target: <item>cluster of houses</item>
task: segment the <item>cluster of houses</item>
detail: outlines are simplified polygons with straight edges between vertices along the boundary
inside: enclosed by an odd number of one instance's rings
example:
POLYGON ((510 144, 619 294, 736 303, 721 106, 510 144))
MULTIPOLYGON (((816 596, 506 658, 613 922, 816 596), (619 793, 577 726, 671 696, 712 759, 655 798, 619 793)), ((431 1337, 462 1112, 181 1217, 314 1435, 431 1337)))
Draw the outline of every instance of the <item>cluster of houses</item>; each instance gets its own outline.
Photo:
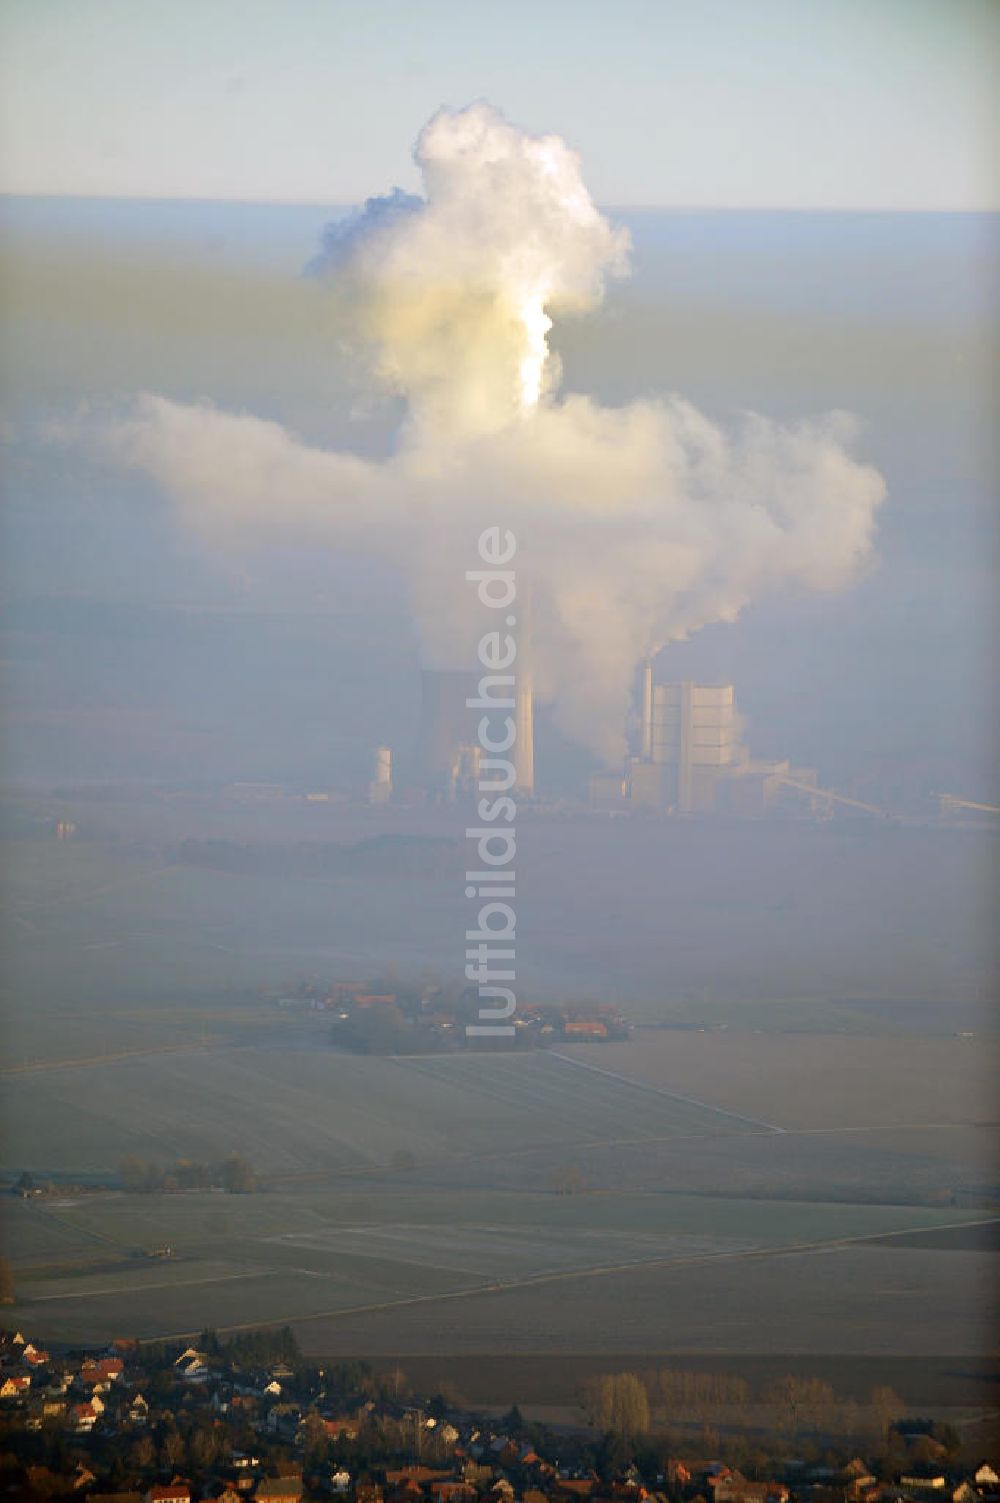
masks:
POLYGON ((988 1462, 981 1462, 971 1475, 954 1476, 948 1468, 934 1469, 924 1465, 910 1473, 904 1468, 889 1480, 880 1480, 864 1460, 856 1456, 840 1469, 823 1466, 807 1470, 793 1464, 790 1470, 796 1474, 791 1482, 757 1481, 746 1478, 739 1470, 715 1462, 672 1459, 668 1461, 666 1475, 673 1492, 690 1498, 693 1489, 709 1503, 922 1503, 933 1498, 952 1503, 1000 1503, 1000 1477, 988 1462))
POLYGON ((235 1365, 226 1348, 147 1353, 134 1342, 117 1342, 101 1352, 52 1355, 17 1332, 0 1333, 0 1410, 8 1453, 18 1454, 17 1433, 24 1432, 24 1491, 31 1497, 78 1497, 84 1503, 301 1503, 324 1497, 348 1503, 930 1503, 1000 1503, 1000 1476, 988 1463, 960 1473, 945 1465, 880 1478, 858 1457, 836 1471, 789 1463, 785 1480, 753 1480, 713 1459, 664 1458, 654 1476, 628 1461, 599 1476, 580 1430, 527 1431, 510 1417, 497 1422, 435 1402, 424 1408, 388 1395, 345 1402, 326 1390, 322 1369, 307 1374, 283 1362, 235 1365), (56 1434, 69 1441, 58 1452, 72 1467, 59 1473, 38 1460, 43 1437, 56 1434), (210 1439, 201 1463, 179 1437, 178 1422, 210 1439), (109 1457, 116 1458, 117 1492, 108 1488, 109 1457), (178 1450, 155 1442, 172 1435, 178 1450))
MULTIPOLYGON (((75 1361, 63 1358, 56 1359, 18 1332, 0 1333, 0 1398, 10 1410, 16 1407, 28 1432, 41 1430, 46 1422, 59 1424, 76 1435, 89 1435, 111 1404, 116 1417, 121 1405, 111 1398, 112 1391, 121 1381, 125 1372, 125 1360, 120 1353, 113 1351, 96 1355, 84 1355, 75 1361)), ((148 1405, 140 1392, 129 1392, 125 1406, 128 1424, 145 1424, 148 1417, 148 1405)), ((118 1391, 125 1396, 125 1384, 118 1391)))
MULTIPOLYGON (((356 1035, 367 1040, 379 1031, 379 1024, 392 1020, 396 1029, 410 1033, 423 1050, 453 1049, 467 1046, 466 1024, 477 1016, 478 991, 455 997, 438 986, 389 988, 385 983, 344 981, 327 985, 309 981, 276 1000, 280 1009, 299 1008, 328 1015, 334 1025, 334 1039, 341 1038, 349 1048, 356 1035)), ((537 1005, 522 1002, 514 1019, 516 1046, 541 1047, 561 1041, 594 1042, 628 1039, 631 1027, 615 1008, 565 1004, 537 1005)))

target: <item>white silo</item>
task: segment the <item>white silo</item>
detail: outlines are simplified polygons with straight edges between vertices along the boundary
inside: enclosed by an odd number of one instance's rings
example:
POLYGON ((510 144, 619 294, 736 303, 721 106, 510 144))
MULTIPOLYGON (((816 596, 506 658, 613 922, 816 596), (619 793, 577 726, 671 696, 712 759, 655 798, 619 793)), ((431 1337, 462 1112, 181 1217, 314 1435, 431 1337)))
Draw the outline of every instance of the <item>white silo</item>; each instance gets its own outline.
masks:
POLYGON ((369 801, 373 804, 383 804, 390 801, 392 793, 392 753, 389 747, 383 745, 376 748, 374 755, 373 776, 369 786, 369 801))

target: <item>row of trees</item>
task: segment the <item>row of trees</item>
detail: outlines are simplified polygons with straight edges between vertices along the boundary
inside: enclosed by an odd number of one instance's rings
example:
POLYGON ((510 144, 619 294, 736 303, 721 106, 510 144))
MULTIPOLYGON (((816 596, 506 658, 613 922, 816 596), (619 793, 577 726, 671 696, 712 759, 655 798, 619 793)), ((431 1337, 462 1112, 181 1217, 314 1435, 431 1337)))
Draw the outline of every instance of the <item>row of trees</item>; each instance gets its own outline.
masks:
POLYGON ((241 1154, 233 1153, 218 1163, 210 1164, 182 1159, 167 1168, 134 1155, 127 1156, 119 1165, 119 1178, 123 1189, 129 1194, 152 1194, 175 1193, 188 1190, 222 1189, 228 1193, 250 1193, 256 1189, 256 1179, 252 1166, 241 1154))
POLYGON ((23 1497, 64 1497, 76 1465, 83 1462, 102 1478, 102 1488, 112 1492, 132 1490, 154 1478, 157 1473, 203 1475, 227 1458, 232 1449, 255 1448, 260 1455, 260 1439, 249 1426, 230 1422, 220 1426, 206 1409, 196 1414, 168 1415, 124 1446, 120 1435, 92 1435, 82 1439, 69 1434, 59 1420, 46 1420, 38 1431, 28 1433, 16 1414, 0 1415, 0 1486, 13 1493, 9 1474, 19 1467, 31 1467, 30 1492, 16 1494, 23 1497))
POLYGON ((651 1426, 651 1415, 648 1392, 641 1378, 636 1373, 602 1374, 588 1380, 584 1386, 583 1408, 592 1427, 618 1435, 628 1443, 649 1433, 651 1426))
POLYGON ((379 1055, 417 1053, 427 1053, 435 1047, 435 1039, 429 1030, 417 1028, 396 1004, 386 1003, 371 1007, 353 1010, 348 1017, 336 1020, 331 1031, 331 1040, 335 1046, 355 1053, 379 1055))
POLYGON ((585 1382, 580 1403, 591 1426, 631 1441, 678 1420, 704 1425, 742 1413, 751 1403, 772 1411, 774 1428, 781 1434, 819 1433, 849 1437, 875 1436, 883 1440, 906 1410, 902 1400, 890 1387, 874 1387, 866 1405, 838 1397, 831 1385, 813 1376, 787 1375, 774 1380, 755 1392, 745 1378, 735 1374, 664 1369, 639 1374, 628 1372, 598 1375, 585 1382))
POLYGON ((293 1330, 287 1325, 283 1327, 254 1329, 234 1334, 224 1343, 213 1329, 205 1329, 199 1339, 198 1348, 209 1356, 222 1359, 227 1363, 240 1368, 270 1367, 280 1362, 297 1371, 304 1366, 304 1360, 293 1330))

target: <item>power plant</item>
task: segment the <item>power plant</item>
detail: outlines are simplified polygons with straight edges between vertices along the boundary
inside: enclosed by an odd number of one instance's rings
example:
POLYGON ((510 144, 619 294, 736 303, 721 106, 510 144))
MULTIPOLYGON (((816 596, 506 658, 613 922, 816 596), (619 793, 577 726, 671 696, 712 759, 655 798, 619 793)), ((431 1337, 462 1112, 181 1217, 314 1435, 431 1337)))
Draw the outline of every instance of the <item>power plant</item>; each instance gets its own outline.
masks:
POLYGON ((701 685, 688 681, 655 685, 650 661, 641 665, 639 753, 628 758, 622 771, 600 771, 589 780, 590 806, 606 810, 634 808, 679 814, 725 813, 750 816, 765 813, 784 786, 810 790, 818 786, 815 770, 792 768, 789 761, 752 759, 740 738, 733 684, 701 685))
MULTIPOLYGON (((778 804, 825 820, 841 809, 886 818, 886 810, 819 785, 816 769, 794 767, 788 759, 755 759, 744 742, 732 683, 655 682, 652 662, 646 661, 639 671, 634 749, 619 768, 596 771, 588 780, 588 807, 603 813, 642 812, 676 816, 719 815, 754 818, 772 812, 778 804)), ((484 714, 482 678, 477 671, 427 669, 421 673, 421 705, 413 783, 402 791, 404 803, 416 797, 437 804, 448 804, 477 795, 483 758, 494 754, 483 751, 478 731, 484 714)), ((525 800, 535 797, 534 697, 530 668, 524 664, 513 685, 494 685, 487 697, 497 713, 514 717, 517 738, 504 757, 514 765, 513 791, 525 800)), ((373 806, 394 802, 393 754, 388 746, 376 747, 367 796, 373 806)), ((951 795, 942 797, 942 811, 962 803, 951 795)))
POLYGON ((421 673, 421 694, 417 757, 417 774, 420 785, 429 796, 450 800, 456 796, 461 765, 477 742, 475 711, 469 710, 467 701, 476 695, 477 679, 475 673, 463 670, 428 670, 421 673))
MULTIPOLYGON (((424 670, 421 675, 421 701, 417 764, 420 783, 429 798, 449 802, 462 795, 475 792, 482 754, 478 730, 483 711, 469 705, 480 697, 480 674, 464 670, 424 670)), ((533 691, 527 671, 517 677, 513 692, 516 739, 510 753, 515 769, 515 790, 527 798, 534 793, 534 758, 533 691)))

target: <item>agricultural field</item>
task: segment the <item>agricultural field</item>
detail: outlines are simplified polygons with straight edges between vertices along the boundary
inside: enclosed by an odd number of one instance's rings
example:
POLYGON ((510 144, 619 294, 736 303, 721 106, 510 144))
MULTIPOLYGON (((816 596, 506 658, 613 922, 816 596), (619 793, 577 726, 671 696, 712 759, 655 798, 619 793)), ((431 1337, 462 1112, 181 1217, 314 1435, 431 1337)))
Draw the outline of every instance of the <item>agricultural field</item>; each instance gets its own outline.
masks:
POLYGON ((973 1038, 881 1037, 724 1029, 702 1031, 643 1028, 638 1043, 607 1043, 598 1053, 584 1045, 559 1044, 558 1054, 601 1068, 629 1080, 696 1097, 750 1117, 765 1118, 787 1130, 867 1132, 881 1128, 996 1125, 995 1068, 992 1049, 973 1038))
MULTIPOLYGON (((955 1117, 965 1111, 967 1123, 934 1121, 929 1105, 901 1091, 892 1126, 887 1098, 873 1105, 874 1126, 860 1118, 870 1096, 836 1095, 829 1082, 817 1084, 817 1115, 841 1113, 831 1128, 789 1128, 735 1109, 766 1108, 788 1123, 791 1109, 781 1089, 725 1090, 707 1067, 682 1071, 672 1063, 671 1038, 683 1058, 689 1035, 643 1034, 631 1043, 522 1055, 465 1055, 399 1059, 346 1056, 330 1048, 326 1024, 317 1019, 267 1044, 170 1050, 76 1065, 13 1071, 4 1080, 6 1127, 0 1170, 88 1178, 113 1176, 126 1154, 169 1164, 180 1158, 212 1163, 235 1151, 248 1158, 266 1183, 276 1185, 299 1175, 352 1177, 387 1170, 404 1153, 418 1181, 432 1187, 448 1181, 473 1192, 479 1187, 544 1189, 569 1168, 590 1190, 671 1191, 825 1200, 990 1206, 996 1198, 993 1126, 977 1120, 974 1090, 954 1086, 955 1117), (657 1050, 664 1056, 663 1085, 625 1076, 655 1074, 657 1050), (712 1103, 695 1098, 695 1088, 715 1094, 712 1103)), ((955 1042, 956 1069, 974 1053, 955 1042)), ((866 1045, 854 1040, 858 1060, 866 1045)))
POLYGON ((171 1162, 179 1157, 211 1162, 238 1151, 265 1174, 346 1173, 388 1165, 394 1154, 406 1150, 419 1164, 456 1155, 482 1161, 547 1147, 573 1148, 622 1139, 649 1141, 751 1129, 721 1112, 587 1070, 547 1054, 444 1057, 440 1060, 364 1058, 335 1053, 321 1024, 301 1046, 175 1052, 8 1074, 5 1083, 7 1126, 1 1166, 9 1171, 113 1173, 126 1153, 171 1162))
POLYGON ((424 953, 400 947, 390 915, 406 909, 418 923, 423 906, 429 935, 441 932, 434 889, 411 881, 380 879, 376 904, 372 879, 344 877, 330 880, 219 873, 179 864, 153 850, 7 840, 2 851, 9 876, 4 883, 4 970, 0 998, 5 1063, 21 1066, 222 1037, 228 1041, 244 1032, 250 1041, 270 1021, 259 1013, 263 996, 299 973, 369 975, 396 961, 417 969, 437 957, 430 938, 424 953))
MULTIPOLYGON (((66 1191, 36 1201, 3 1196, 3 1237, 18 1292, 13 1317, 50 1342, 195 1333, 203 1327, 292 1322, 305 1349, 318 1355, 512 1362, 545 1353, 661 1366, 664 1353, 891 1362, 964 1373, 984 1349, 985 1284, 996 1264, 996 1116, 979 981, 969 963, 962 893, 941 897, 964 859, 958 838, 934 847, 927 832, 759 831, 525 820, 522 932, 527 995, 591 996, 620 1005, 642 1025, 628 1042, 524 1054, 378 1058, 336 1053, 326 1018, 278 1010, 267 997, 298 976, 442 975, 467 918, 459 889, 441 881, 281 878, 213 872, 175 864, 170 846, 190 832, 230 839, 367 838, 377 826, 365 812, 241 809, 152 802, 101 812, 116 838, 11 842, 15 874, 7 879, 6 1051, 0 1172, 54 1178, 66 1191), (153 1197, 70 1187, 114 1184, 122 1159, 214 1161, 240 1153, 257 1173, 258 1193, 187 1192, 153 1197), (872 894, 912 865, 918 890, 876 923, 872 894), (824 930, 820 911, 835 898, 845 931, 824 930), (599 855, 600 893, 587 884, 599 855)), ((412 827, 447 833, 424 813, 412 827)))
POLYGON ((46 1340, 100 1341, 124 1331, 146 1337, 193 1334, 209 1323, 223 1327, 292 1322, 305 1349, 318 1355, 390 1356, 561 1353, 764 1353, 975 1356, 988 1348, 981 1317, 997 1261, 991 1206, 932 1203, 952 1166, 941 1159, 866 1147, 854 1133, 782 1130, 690 1097, 636 1081, 585 1060, 542 1054, 395 1060, 348 1058, 312 1041, 146 1056, 7 1076, 8 1165, 106 1176, 124 1152, 204 1158, 235 1148, 255 1162, 261 1188, 248 1196, 201 1191, 148 1197, 107 1191, 5 1201, 5 1244, 18 1288, 14 1317, 46 1340), (580 1171, 575 1193, 558 1193, 559 1175, 568 1165, 580 1171))
MULTIPOLYGON (((166 1054, 8 1076, 8 1166, 107 1175, 125 1152, 203 1159, 235 1149, 250 1157, 261 1176, 261 1193, 241 1197, 208 1192, 151 1197, 108 1193, 6 1203, 7 1242, 19 1287, 18 1316, 48 1338, 97 1339, 126 1328, 148 1336, 195 1331, 208 1320, 225 1325, 294 1320, 315 1349, 441 1349, 441 1342, 501 1340, 492 1320, 513 1321, 503 1342, 535 1344, 541 1299, 563 1342, 625 1344, 616 1302, 641 1274, 661 1291, 634 1333, 663 1346, 676 1319, 684 1331, 690 1280, 715 1314, 701 1332, 734 1338, 734 1325, 717 1325, 735 1272, 740 1286, 776 1257, 809 1274, 802 1249, 837 1257, 881 1244, 881 1260, 863 1259, 852 1279, 898 1265, 907 1235, 981 1223, 988 1212, 900 1204, 869 1203, 788 1197, 786 1146, 817 1143, 611 1072, 551 1054, 364 1060, 303 1044, 166 1054), (569 1162, 583 1166, 592 1188, 561 1195, 546 1186, 551 1170, 569 1162), (706 1151, 738 1170, 725 1193, 707 1194, 706 1151), (772 1158, 757 1197, 735 1193, 748 1168, 745 1154, 772 1158), (694 1167, 688 1192, 650 1183, 671 1163, 694 1167), (402 1148, 412 1155, 412 1170, 392 1167, 402 1148), (163 1245, 173 1249, 168 1262, 143 1256, 163 1245), (629 1168, 638 1165, 644 1182, 632 1190, 629 1168)), ((907 1252, 906 1301, 931 1298, 959 1350, 970 1340, 954 1297, 942 1304, 937 1274, 978 1260, 946 1249, 907 1252)), ((890 1304, 883 1340, 896 1341, 896 1307, 890 1304)), ((756 1318, 744 1322, 746 1339, 756 1339, 756 1318)))
POLYGON ((572 1282, 544 1283, 441 1303, 432 1313, 412 1307, 318 1319, 303 1326, 303 1341, 312 1352, 343 1351, 405 1356, 424 1354, 631 1352, 638 1361, 651 1352, 902 1355, 913 1358, 946 1353, 959 1357, 982 1355, 991 1349, 984 1321, 995 1286, 995 1260, 974 1255, 848 1247, 714 1260, 580 1277, 572 1282))
MULTIPOLYGON (((736 1329, 724 1290, 815 1277, 817 1289, 829 1286, 815 1318, 832 1308, 832 1282, 860 1280, 855 1337, 849 1324, 840 1331, 850 1350, 870 1330, 889 1279, 906 1305, 933 1296, 937 1327, 920 1327, 928 1338, 950 1329, 955 1350, 974 1349, 962 1313, 967 1288, 943 1298, 946 1270, 976 1270, 984 1258, 974 1253, 907 1248, 907 1237, 982 1221, 982 1217, 901 1206, 843 1206, 672 1195, 520 1193, 413 1188, 398 1180, 300 1186, 239 1198, 208 1192, 154 1198, 111 1193, 12 1203, 7 1210, 7 1246, 18 1281, 17 1318, 48 1339, 99 1340, 125 1328, 147 1337, 194 1332, 208 1321, 221 1326, 291 1320, 310 1349, 350 1350, 443 1350, 464 1331, 457 1350, 544 1350, 557 1329, 560 1349, 657 1348, 692 1338, 696 1318, 704 1322, 697 1346, 736 1329), (165 1260, 148 1257, 150 1249, 168 1246, 173 1254, 165 1260), (633 1311, 626 1322, 620 1300, 633 1311)), ((757 1305, 743 1309, 744 1337, 758 1326, 757 1305)))
MULTIPOLYGON (((519 967, 526 996, 609 1000, 643 1022, 692 1029, 725 1025, 745 1031, 947 1038, 966 1030, 995 1032, 990 927, 979 876, 996 856, 991 834, 916 828, 698 825, 527 818, 519 834, 519 967)), ((211 800, 154 798, 117 804, 50 799, 31 816, 79 821, 79 841, 10 836, 3 841, 6 960, 2 1000, 8 1062, 22 1064, 199 1037, 198 1008, 216 1013, 228 998, 227 1037, 251 1018, 239 1009, 293 974, 370 975, 395 966, 401 974, 456 974, 467 917, 458 875, 310 877, 223 872, 178 864, 177 847, 186 836, 244 841, 358 841, 393 833, 461 842, 462 822, 455 814, 283 803, 253 809, 211 800)))

